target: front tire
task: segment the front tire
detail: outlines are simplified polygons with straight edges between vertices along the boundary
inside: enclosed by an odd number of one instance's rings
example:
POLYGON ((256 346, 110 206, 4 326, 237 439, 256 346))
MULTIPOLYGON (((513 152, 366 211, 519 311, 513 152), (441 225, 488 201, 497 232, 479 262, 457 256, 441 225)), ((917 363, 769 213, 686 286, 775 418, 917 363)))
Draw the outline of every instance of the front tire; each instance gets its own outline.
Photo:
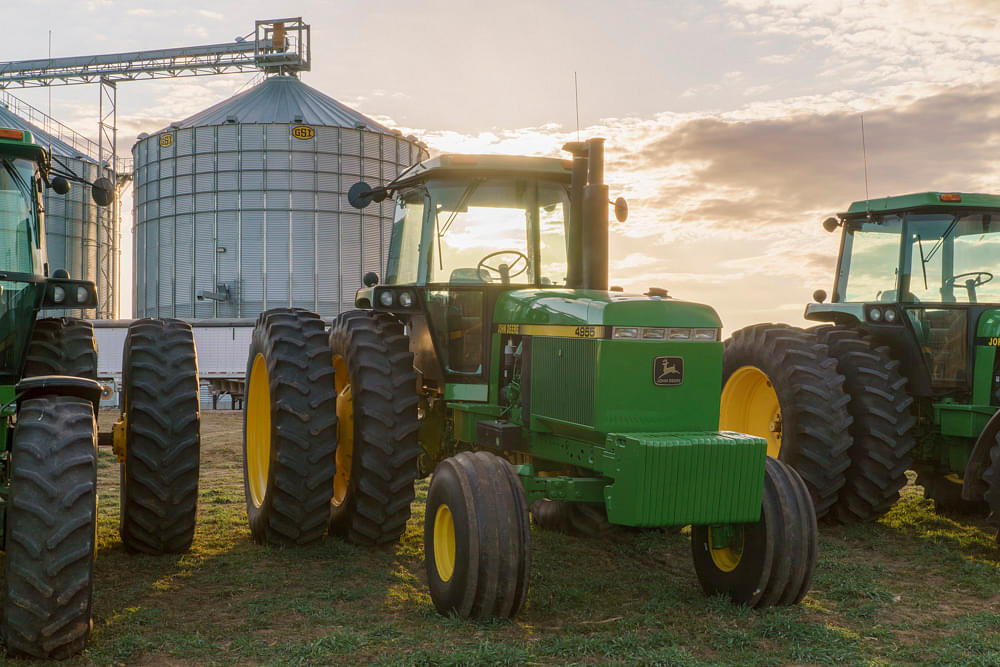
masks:
POLYGON ((126 457, 121 469, 121 509, 120 532, 126 548, 131 551, 153 554, 182 553, 190 547, 195 532, 200 455, 200 413, 198 367, 192 329, 188 323, 171 319, 139 319, 129 326, 123 352, 123 383, 126 457))
POLYGON ((691 540, 694 565, 700 583, 706 595, 725 594, 735 602, 757 608, 798 604, 808 591, 816 565, 818 532, 812 502, 803 482, 795 470, 775 459, 767 457, 761 518, 757 523, 726 526, 692 526, 691 540), (714 533, 726 531, 722 536, 714 533))
POLYGON ((405 530, 414 496, 414 483, 418 475, 417 460, 419 455, 416 380, 408 339, 401 324, 390 316, 364 311, 351 311, 340 315, 331 328, 329 341, 332 354, 338 416, 336 470, 330 507, 329 532, 356 544, 379 545, 397 541, 405 530))
POLYGON ((276 309, 260 314, 253 332, 249 351, 244 409, 243 466, 247 512, 252 537, 257 543, 288 546, 312 544, 320 540, 325 532, 333 488, 336 422, 333 368, 324 323, 315 313, 299 309, 276 309))
POLYGON ((65 659, 82 651, 90 634, 93 572, 97 514, 96 469, 96 426, 92 403, 75 397, 51 396, 22 401, 12 440, 10 494, 6 514, 6 569, 3 630, 8 652, 48 659, 65 659))
POLYGON ((835 503, 846 480, 845 472, 850 466, 849 449, 852 442, 848 430, 852 420, 847 409, 849 398, 843 388, 843 376, 837 372, 835 359, 830 357, 826 346, 818 342, 814 333, 785 325, 759 324, 736 331, 725 344, 720 419, 720 429, 746 433, 768 439, 768 454, 795 468, 810 491, 818 516, 824 516, 835 503))
POLYGON ((510 618, 517 614, 526 599, 530 568, 530 526, 526 498, 519 478, 509 462, 488 452, 462 452, 441 462, 434 472, 427 499, 424 535, 425 564, 431 597, 437 610, 444 615, 454 613, 463 618, 510 618))

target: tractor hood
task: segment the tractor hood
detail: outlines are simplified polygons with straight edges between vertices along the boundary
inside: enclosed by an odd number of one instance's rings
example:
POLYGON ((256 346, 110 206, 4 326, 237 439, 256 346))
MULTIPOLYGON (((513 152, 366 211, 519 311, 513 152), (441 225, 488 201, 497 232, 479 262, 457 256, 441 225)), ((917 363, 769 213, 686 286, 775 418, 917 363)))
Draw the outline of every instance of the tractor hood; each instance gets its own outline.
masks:
POLYGON ((566 289, 525 289, 504 293, 497 300, 494 313, 494 323, 569 325, 605 325, 662 327, 667 326, 716 328, 721 327, 721 321, 713 308, 705 305, 679 301, 671 298, 590 290, 566 289))

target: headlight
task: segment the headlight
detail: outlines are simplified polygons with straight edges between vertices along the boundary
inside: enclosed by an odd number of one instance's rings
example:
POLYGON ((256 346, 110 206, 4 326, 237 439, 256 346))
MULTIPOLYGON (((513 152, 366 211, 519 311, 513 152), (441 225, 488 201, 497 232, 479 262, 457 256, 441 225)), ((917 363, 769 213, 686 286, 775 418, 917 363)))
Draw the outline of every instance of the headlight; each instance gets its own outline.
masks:
POLYGON ((874 322, 878 322, 882 320, 882 311, 876 307, 871 307, 868 312, 868 318, 874 322))
POLYGON ((635 339, 639 337, 639 327, 614 327, 613 332, 613 339, 635 339))
POLYGON ((66 292, 64 288, 60 286, 54 286, 53 291, 52 298, 54 303, 59 304, 64 303, 66 299, 66 292))
POLYGON ((642 329, 642 338, 649 340, 663 340, 666 336, 666 328, 652 328, 648 327, 642 329))
POLYGON ((714 341, 718 340, 718 330, 713 328, 705 328, 703 329, 695 329, 693 338, 696 340, 709 340, 714 341))
POLYGON ((669 330, 668 339, 671 340, 689 340, 691 337, 691 329, 685 328, 675 328, 669 330))
POLYGON ((890 308, 885 311, 885 315, 884 315, 886 323, 894 323, 897 318, 897 313, 895 309, 890 308))
POLYGON ((413 303, 413 298, 410 292, 404 291, 399 294, 399 304, 405 308, 409 308, 413 303))
POLYGON ((393 295, 391 291, 384 291, 380 293, 379 300, 382 306, 387 307, 391 307, 393 304, 393 295))
POLYGON ((77 303, 86 303, 89 299, 89 294, 87 289, 82 286, 78 286, 76 292, 76 299, 77 303))

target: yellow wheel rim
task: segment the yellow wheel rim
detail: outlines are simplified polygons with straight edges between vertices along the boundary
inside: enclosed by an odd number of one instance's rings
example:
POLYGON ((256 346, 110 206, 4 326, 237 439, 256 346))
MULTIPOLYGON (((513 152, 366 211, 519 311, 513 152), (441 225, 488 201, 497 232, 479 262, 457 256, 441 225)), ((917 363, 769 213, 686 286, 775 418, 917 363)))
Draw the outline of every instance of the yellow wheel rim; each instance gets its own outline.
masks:
POLYGON ((743 531, 742 527, 733 527, 733 536, 729 543, 725 547, 719 548, 713 547, 713 538, 712 527, 708 527, 708 544, 711 557, 713 562, 718 569, 724 572, 731 572, 737 568, 742 558, 743 546, 743 531))
POLYGON ((334 482, 333 504, 340 507, 346 499, 350 482, 353 456, 354 434, 353 395, 346 363, 343 357, 339 355, 334 355, 333 362, 335 373, 334 383, 337 394, 336 409, 338 419, 337 432, 336 467, 334 482))
POLYGON ((782 421, 780 405, 772 383, 765 373, 753 366, 745 366, 736 370, 729 378, 722 390, 720 413, 720 429, 745 433, 767 439, 767 455, 777 458, 780 452, 782 437, 782 421))
POLYGON ((449 582, 454 572, 456 557, 455 532, 453 517, 447 504, 441 504, 436 511, 433 530, 433 547, 435 564, 439 578, 442 582, 449 582))
POLYGON ((255 507, 261 507, 266 493, 269 471, 271 439, 271 406, 268 373, 264 356, 258 353, 253 362, 246 400, 246 467, 251 499, 255 507))

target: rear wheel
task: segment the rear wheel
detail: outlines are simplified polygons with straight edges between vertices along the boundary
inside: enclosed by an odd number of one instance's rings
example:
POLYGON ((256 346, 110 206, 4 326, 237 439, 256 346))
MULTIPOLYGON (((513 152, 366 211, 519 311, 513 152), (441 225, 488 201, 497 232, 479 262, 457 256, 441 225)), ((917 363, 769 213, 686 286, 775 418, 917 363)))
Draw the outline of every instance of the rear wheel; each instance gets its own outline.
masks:
POLYGON ((995 538, 1000 545, 1000 432, 995 438, 995 443, 990 452, 990 465, 984 473, 983 478, 987 485, 985 500, 989 508, 989 521, 998 531, 995 538))
POLYGON ((92 323, 82 319, 69 317, 55 317, 36 320, 25 360, 24 377, 30 377, 48 375, 62 375, 80 377, 97 380, 97 351, 92 323))
POLYGON ((530 527, 527 503, 520 480, 509 462, 488 452, 462 452, 441 462, 435 470, 428 494, 424 533, 425 564, 431 597, 437 610, 443 614, 454 613, 463 618, 507 618, 516 615, 526 599, 530 567, 530 527))
POLYGON ((843 376, 837 372, 835 361, 813 333, 785 325, 761 324, 736 331, 725 345, 720 418, 720 428, 762 437, 768 441, 768 454, 795 468, 810 491, 818 517, 827 513, 837 500, 845 481, 845 473, 850 465, 848 450, 851 444, 848 428, 852 420, 846 408, 849 400, 843 389, 843 376))
POLYGON ((253 332, 248 359, 243 441, 244 483, 248 517, 253 540, 263 544, 302 545, 318 542, 325 532, 333 486, 336 433, 336 408, 331 357, 324 324, 317 314, 298 309, 277 309, 260 314, 253 332))
POLYGON ((846 483, 832 509, 832 516, 843 522, 870 520, 882 516, 899 498, 899 492, 907 482, 906 473, 912 462, 911 453, 916 444, 912 431, 915 419, 909 410, 913 400, 906 391, 906 379, 898 372, 899 362, 891 358, 887 347, 875 345, 871 339, 847 327, 825 326, 814 329, 820 341, 828 346, 830 355, 837 360, 837 369, 845 377, 844 388, 850 397, 848 409, 853 421, 849 430, 852 442, 849 452, 851 464, 846 473, 846 483))
POLYGON ((123 368, 125 461, 121 468, 121 508, 120 531, 127 550, 152 554, 184 552, 190 547, 195 531, 200 450, 200 413, 198 369, 192 329, 188 323, 171 319, 140 319, 130 324, 124 347, 123 368))
POLYGON ((754 607, 766 607, 799 603, 809 589, 817 558, 817 527, 812 502, 802 481, 793 469, 768 456, 765 471, 765 480, 760 521, 756 523, 718 526, 692 526, 691 540, 694 563, 699 582, 707 595, 724 594, 739 603, 754 607))
POLYGON ((599 538, 607 537, 614 533, 618 527, 608 521, 606 508, 599 504, 561 501, 542 499, 531 503, 530 511, 536 525, 543 530, 559 532, 576 537, 599 538))
POLYGON ((419 454, 416 379, 408 338, 399 322, 390 316, 364 311, 352 311, 340 315, 331 328, 330 337, 336 394, 337 429, 336 471, 330 508, 329 531, 357 544, 375 545, 397 541, 404 532, 413 499, 419 454))
POLYGON ((97 501, 96 484, 96 425, 91 402, 73 397, 53 396, 22 401, 12 440, 10 494, 6 514, 5 597, 3 607, 3 627, 8 653, 61 660, 83 650, 90 632, 97 501))

